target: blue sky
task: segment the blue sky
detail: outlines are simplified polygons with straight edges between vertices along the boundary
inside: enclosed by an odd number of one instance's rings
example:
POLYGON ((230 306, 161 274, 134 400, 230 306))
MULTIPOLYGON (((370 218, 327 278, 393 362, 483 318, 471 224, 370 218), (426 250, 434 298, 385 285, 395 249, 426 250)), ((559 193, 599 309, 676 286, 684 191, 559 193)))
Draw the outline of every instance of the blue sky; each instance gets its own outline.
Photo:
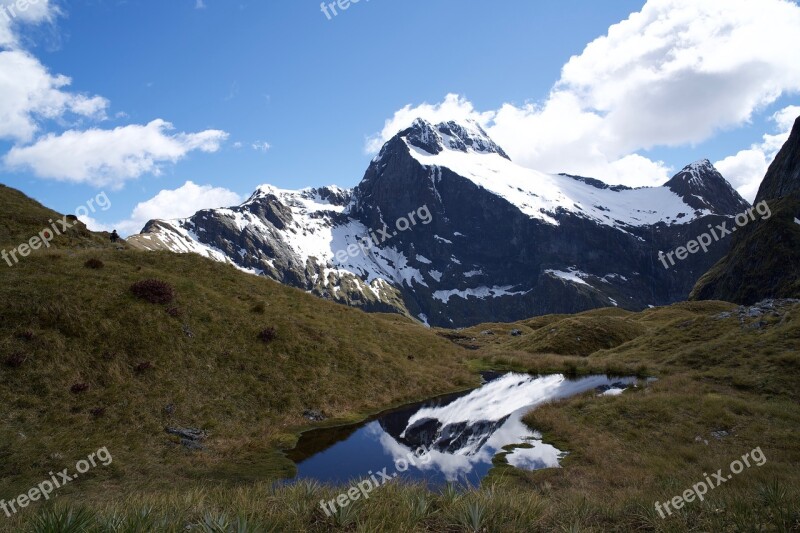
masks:
MULTIPOLYGON (((372 157, 366 148, 368 139, 380 143, 405 119, 395 113, 406 105, 438 104, 455 94, 456 115, 493 112, 508 104, 523 110, 528 103, 527 121, 488 121, 487 129, 502 144, 507 138, 516 161, 548 171, 593 172, 603 180, 652 185, 690 161, 706 157, 717 162, 758 144, 766 162, 773 153, 763 135, 785 134, 786 124, 771 117, 797 103, 798 77, 776 75, 785 64, 769 64, 761 76, 781 78, 769 96, 746 90, 729 109, 747 114, 722 121, 726 109, 707 119, 713 131, 663 137, 615 122, 595 135, 617 139, 596 149, 609 152, 600 163, 572 155, 586 146, 568 138, 564 149, 539 140, 546 125, 556 123, 570 132, 571 111, 554 121, 537 121, 555 87, 566 87, 588 101, 580 109, 590 118, 615 114, 622 103, 608 103, 608 87, 596 87, 585 75, 604 77, 589 54, 570 78, 561 72, 572 56, 581 56, 589 43, 609 33, 609 27, 644 9, 645 1, 509 0, 496 2, 363 0, 329 20, 314 0, 269 1, 189 0, 78 0, 57 2, 39 0, 40 14, 13 20, 4 51, 32 56, 52 76, 69 76, 71 84, 58 87, 59 92, 94 98, 91 112, 77 104, 47 115, 39 109, 26 111, 37 128, 30 137, 8 132, 0 142, 5 167, 2 182, 20 189, 56 210, 70 212, 101 190, 106 190, 114 207, 93 217, 101 225, 140 224, 131 211, 163 190, 178 191, 188 180, 214 190, 166 196, 141 212, 167 217, 176 213, 163 205, 183 196, 192 196, 182 208, 189 211, 232 197, 222 189, 245 196, 263 182, 289 189, 330 184, 356 186, 372 157), (172 123, 174 130, 159 130, 183 145, 176 158, 141 155, 141 147, 129 148, 139 164, 122 177, 116 167, 64 174, 53 155, 64 132, 72 129, 81 148, 127 152, 118 143, 151 143, 139 136, 91 141, 82 132, 145 125, 155 120, 172 123), (632 161, 618 165, 616 160, 637 153, 648 162, 632 161), (629 131, 642 141, 619 140, 620 131, 629 131), (30 149, 49 133, 54 142, 30 149)), ((726 164, 744 189, 763 168, 742 155, 726 164)), ((628 36, 608 45, 603 55, 631 61, 629 47, 639 46, 628 36)), ((15 73, 6 62, 0 65, 0 117, 5 90, 11 92, 15 73)), ((792 19, 797 6, 781 0, 768 0, 777 4, 773 16, 792 19)), ((677 12, 676 0, 648 2, 665 13, 677 12)), ((756 59, 768 64, 779 43, 763 49, 756 59)), ((661 79, 646 87, 675 87, 674 79, 661 79)), ((753 16, 744 9, 734 23, 750 24, 753 16)), ((62 160, 73 158, 75 144, 63 148, 62 160)), ((81 154, 76 169, 97 154, 81 154)), ((690 108, 682 118, 692 129, 690 108)), ((749 83, 740 76, 733 78, 744 87, 749 83)), ((14 5, 14 0, 0 0, 0 5, 14 5)))

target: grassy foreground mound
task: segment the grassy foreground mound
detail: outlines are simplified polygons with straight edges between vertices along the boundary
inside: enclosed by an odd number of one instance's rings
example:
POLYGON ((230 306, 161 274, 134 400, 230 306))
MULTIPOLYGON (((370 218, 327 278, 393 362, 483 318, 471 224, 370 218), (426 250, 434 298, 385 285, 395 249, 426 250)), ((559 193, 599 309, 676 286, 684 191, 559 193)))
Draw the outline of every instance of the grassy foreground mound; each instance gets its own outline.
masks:
MULTIPOLYGON (((68 532, 228 531, 800 531, 800 303, 782 303, 744 309, 724 302, 692 302, 635 313, 606 308, 572 316, 539 317, 514 324, 489 324, 461 331, 430 330, 399 316, 365 314, 195 256, 110 248, 101 235, 89 234, 31 255, 13 267, 0 265, 0 399, 0 499, 10 500, 104 446, 114 456, 112 465, 96 468, 56 492, 49 502, 36 502, 9 518, 0 513, 0 531, 68 532), (292 445, 311 414, 329 417, 324 423, 352 420, 395 404, 475 385, 478 369, 536 372, 640 374, 659 378, 649 386, 609 398, 587 394, 536 409, 525 420, 568 455, 561 468, 524 473, 498 461, 481 488, 463 491, 450 487, 434 493, 419 485, 392 483, 330 518, 318 506, 347 489, 310 483, 274 484, 294 469, 278 450, 292 445), (767 459, 662 520, 653 503, 668 501, 757 447, 767 459), (165 427, 203 430, 200 446, 165 432, 165 427)), ((38 230, 39 219, 31 219, 0 246, 15 245, 38 230)))

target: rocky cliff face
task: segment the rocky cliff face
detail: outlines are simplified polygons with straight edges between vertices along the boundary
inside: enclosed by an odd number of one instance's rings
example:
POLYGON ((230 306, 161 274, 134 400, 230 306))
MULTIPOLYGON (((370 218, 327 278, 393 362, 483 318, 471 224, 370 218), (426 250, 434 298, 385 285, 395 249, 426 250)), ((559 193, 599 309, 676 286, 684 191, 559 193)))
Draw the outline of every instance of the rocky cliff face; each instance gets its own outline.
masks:
POLYGON ((772 200, 786 197, 800 192, 800 116, 795 121, 790 137, 769 168, 759 189, 756 199, 756 203, 765 200, 772 200))
POLYGON ((746 305, 752 305, 766 298, 800 298, 800 208, 800 118, 797 119, 789 139, 785 144, 768 170, 757 195, 756 206, 766 204, 769 209, 770 216, 743 227, 732 237, 732 249, 700 279, 689 296, 694 300, 724 300, 746 305))
POLYGON ((402 312, 436 326, 457 327, 492 321, 511 321, 544 313, 571 313, 597 307, 614 306, 635 310, 685 299, 698 277, 727 252, 728 242, 715 243, 707 254, 695 254, 667 270, 659 260, 659 251, 670 251, 749 207, 706 160, 686 167, 663 187, 635 189, 612 187, 591 178, 544 174, 515 165, 477 124, 442 123, 435 125, 419 120, 389 141, 369 166, 360 184, 353 190, 330 188, 284 191, 267 186, 260 187, 246 203, 233 208, 202 211, 186 220, 150 222, 142 234, 131 239, 137 246, 200 253, 328 298, 367 309, 402 312))

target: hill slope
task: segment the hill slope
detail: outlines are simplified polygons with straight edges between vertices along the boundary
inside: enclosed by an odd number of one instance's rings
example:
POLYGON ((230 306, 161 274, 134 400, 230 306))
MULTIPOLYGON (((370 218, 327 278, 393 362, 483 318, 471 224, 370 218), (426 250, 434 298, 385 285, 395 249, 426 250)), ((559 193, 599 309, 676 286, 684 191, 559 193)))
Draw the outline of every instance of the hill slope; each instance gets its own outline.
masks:
MULTIPOLYGON (((351 417, 370 410, 478 383, 461 363, 461 349, 403 317, 375 315, 325 301, 267 279, 244 274, 234 268, 193 255, 103 248, 105 237, 81 230, 74 237, 73 248, 39 250, 12 267, 0 265, 0 390, 0 401, 4 406, 0 434, 0 495, 23 489, 44 471, 57 468, 66 460, 105 445, 119 456, 112 475, 132 483, 152 479, 169 484, 181 476, 228 477, 217 469, 223 458, 238 457, 238 478, 262 477, 264 465, 282 464, 273 458, 276 443, 291 444, 294 434, 289 428, 307 424, 304 411, 322 411, 326 417, 351 417), (193 458, 174 446, 163 430, 167 425, 208 429, 207 453, 193 458), (154 305, 136 298, 129 289, 134 282, 157 278, 175 289, 174 302, 154 305), (275 337, 269 344, 258 338, 262 331, 274 327, 275 337), (95 270, 84 265, 89 258, 101 261, 104 267, 95 270), (258 461, 252 473, 245 465, 258 461)), ((13 190, 2 188, 0 202, 16 208, 0 211, 0 226, 24 219, 10 239, 32 233, 49 212, 13 190), (16 218, 30 207, 30 218, 16 218)))

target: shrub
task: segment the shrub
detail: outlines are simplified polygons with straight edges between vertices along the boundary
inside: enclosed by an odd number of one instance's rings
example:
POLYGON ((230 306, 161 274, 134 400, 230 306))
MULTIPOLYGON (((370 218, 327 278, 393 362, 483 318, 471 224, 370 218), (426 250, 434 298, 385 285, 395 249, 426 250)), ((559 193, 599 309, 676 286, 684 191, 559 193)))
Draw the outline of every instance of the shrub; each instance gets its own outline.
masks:
POLYGON ((104 268, 104 263, 100 260, 95 258, 91 258, 84 263, 84 267, 97 270, 104 268))
POLYGON ((20 353, 16 353, 7 357, 4 362, 7 367, 13 368, 17 368, 23 365, 28 357, 20 353))
POLYGON ((90 386, 88 384, 84 383, 76 383, 71 386, 70 391, 74 394, 80 394, 85 392, 89 390, 90 386))
POLYGON ((135 372, 138 373, 143 373, 154 368, 154 365, 149 361, 145 361, 147 362, 142 362, 138 364, 134 367, 135 372))
POLYGON ((90 414, 95 418, 99 418, 104 416, 106 411, 107 410, 103 407, 96 407, 90 410, 90 414))
POLYGON ((130 288, 131 292, 138 298, 154 304, 167 304, 172 302, 175 296, 175 291, 169 284, 163 281, 155 279, 149 279, 136 282, 130 288))
POLYGON ((258 302, 251 308, 251 312, 258 314, 264 314, 266 311, 266 305, 262 302, 258 302))
POLYGON ((269 344, 277 338, 277 330, 273 327, 268 327, 263 330, 258 334, 258 338, 263 342, 269 344))
POLYGON ((17 333, 17 337, 20 339, 27 341, 32 341, 35 337, 35 333, 31 330, 24 330, 24 331, 17 333))
POLYGON ((177 307, 171 307, 167 309, 166 308, 166 313, 170 316, 176 318, 181 316, 181 310, 177 307))

